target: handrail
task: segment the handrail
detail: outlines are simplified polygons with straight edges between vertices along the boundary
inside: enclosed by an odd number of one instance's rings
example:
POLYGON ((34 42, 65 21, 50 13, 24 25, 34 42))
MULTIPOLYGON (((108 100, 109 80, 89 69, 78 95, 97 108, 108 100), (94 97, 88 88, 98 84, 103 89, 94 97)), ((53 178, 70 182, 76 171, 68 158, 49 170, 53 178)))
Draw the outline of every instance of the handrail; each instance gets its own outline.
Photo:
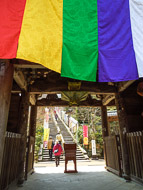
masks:
POLYGON ((65 123, 61 118, 58 112, 57 113, 57 114, 59 118, 64 125, 67 130, 73 139, 73 141, 77 144, 79 148, 82 152, 83 154, 87 154, 87 152, 82 148, 74 137, 74 136, 71 132, 67 125, 65 123))
MULTIPOLYGON (((53 120, 57 129, 57 132, 60 132, 60 128, 57 123, 57 120, 56 122, 53 112, 52 114, 53 120)), ((62 133, 61 136, 63 145, 65 143, 62 133)))

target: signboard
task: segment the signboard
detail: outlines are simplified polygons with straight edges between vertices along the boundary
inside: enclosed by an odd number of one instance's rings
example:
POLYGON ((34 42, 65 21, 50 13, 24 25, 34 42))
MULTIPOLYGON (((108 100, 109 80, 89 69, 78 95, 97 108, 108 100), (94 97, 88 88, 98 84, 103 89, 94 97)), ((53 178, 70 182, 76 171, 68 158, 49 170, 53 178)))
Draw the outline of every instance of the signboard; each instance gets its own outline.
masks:
POLYGON ((88 145, 88 126, 84 125, 83 126, 83 143, 84 145, 88 145))
POLYGON ((95 140, 91 140, 92 148, 92 155, 96 155, 96 141, 95 140))

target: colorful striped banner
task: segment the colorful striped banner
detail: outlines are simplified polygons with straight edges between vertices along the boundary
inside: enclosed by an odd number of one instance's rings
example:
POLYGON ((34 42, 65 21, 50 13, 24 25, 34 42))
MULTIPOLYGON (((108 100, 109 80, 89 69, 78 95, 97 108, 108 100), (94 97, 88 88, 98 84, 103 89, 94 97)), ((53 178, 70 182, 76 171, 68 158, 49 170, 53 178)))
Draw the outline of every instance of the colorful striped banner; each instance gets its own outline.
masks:
POLYGON ((9 59, 16 58, 17 49, 19 36, 20 33, 23 16, 26 0, 0 0, 0 59, 9 59))
POLYGON ((119 81, 126 81, 139 78, 138 77, 137 68, 135 58, 135 54, 134 52, 132 39, 131 28, 129 13, 129 7, 128 0, 106 0, 108 1, 103 0, 99 0, 98 3, 98 15, 99 47, 99 82, 106 82, 110 81, 114 82, 119 81))
POLYGON ((95 0, 46 0, 5 0, 0 2, 0 59, 5 59, 18 58, 41 64, 46 67, 61 74, 61 76, 80 80, 106 82, 115 82, 131 80, 135 80, 143 76, 143 2, 140 0, 95 0))
POLYGON ((97 64, 98 56, 98 34, 97 11, 97 1, 95 0, 91 0, 89 1, 85 0, 79 1, 75 0, 69 1, 70 0, 65 0, 63 5, 63 39, 62 62, 62 69, 61 76, 78 79, 79 79, 80 81, 82 76, 82 80, 92 81, 96 81, 97 64))
POLYGON ((18 51, 17 54, 17 58, 23 59, 26 60, 33 62, 39 63, 48 68, 55 71, 60 73, 61 72, 61 68, 62 46, 62 18, 63 0, 28 0, 26 4, 26 6, 24 16, 21 33, 19 41, 18 51))

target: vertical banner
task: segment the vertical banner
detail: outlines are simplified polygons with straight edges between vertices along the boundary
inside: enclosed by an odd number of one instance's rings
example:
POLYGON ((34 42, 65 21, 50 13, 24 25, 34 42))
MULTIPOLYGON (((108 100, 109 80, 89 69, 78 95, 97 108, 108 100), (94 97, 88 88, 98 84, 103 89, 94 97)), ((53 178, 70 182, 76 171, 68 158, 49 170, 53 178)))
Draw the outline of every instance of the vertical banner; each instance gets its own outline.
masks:
POLYGON ((50 128, 44 128, 44 143, 46 141, 47 142, 49 138, 50 128))
POLYGON ((88 145, 88 126, 84 125, 83 126, 83 143, 84 145, 88 145))
POLYGON ((96 154, 96 141, 95 140, 91 140, 92 146, 92 156, 95 156, 96 154))
POLYGON ((49 125, 49 109, 47 108, 45 108, 45 113, 44 126, 44 141, 43 139, 44 143, 44 146, 46 149, 48 142, 50 132, 49 125))

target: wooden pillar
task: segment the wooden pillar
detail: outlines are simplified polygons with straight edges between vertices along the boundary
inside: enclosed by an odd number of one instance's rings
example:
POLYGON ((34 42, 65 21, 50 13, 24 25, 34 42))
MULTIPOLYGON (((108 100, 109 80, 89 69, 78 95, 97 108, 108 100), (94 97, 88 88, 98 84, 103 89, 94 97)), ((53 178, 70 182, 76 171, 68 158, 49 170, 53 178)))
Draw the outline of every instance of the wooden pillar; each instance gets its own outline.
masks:
POLYGON ((11 96, 11 92, 13 80, 13 70, 14 72, 13 65, 8 61, 4 61, 6 62, 0 62, 0 173, 1 175, 2 163, 3 154, 5 139, 5 134, 7 126, 8 116, 9 112, 10 100, 11 96))
POLYGON ((121 144, 122 154, 123 170, 123 177, 128 180, 130 179, 130 171, 129 160, 127 146, 126 138, 126 134, 128 131, 128 126, 127 115, 125 111, 124 99, 123 98, 118 92, 115 97, 116 104, 117 110, 119 121, 120 140, 121 144))
POLYGON ((106 106, 102 106, 101 109, 102 125, 102 132, 103 138, 109 135, 108 132, 108 125, 107 114, 107 110, 106 106))
POLYGON ((29 104, 29 93, 24 91, 23 91, 21 95, 20 113, 19 124, 19 132, 21 135, 20 149, 19 152, 20 153, 19 158, 18 176, 18 184, 22 184, 24 181, 25 174, 24 171, 24 167, 26 159, 26 153, 27 137, 27 130, 28 120, 29 104))
POLYGON ((101 106, 101 110, 102 124, 102 131, 103 143, 104 153, 104 157, 106 164, 107 167, 107 159, 106 152, 105 141, 105 137, 109 135, 108 132, 108 127, 107 112, 107 107, 105 106, 101 106))
POLYGON ((35 140, 36 130, 36 126, 37 112, 37 105, 36 107, 35 105, 31 107, 31 111, 30 122, 30 136, 33 136, 34 137, 34 141, 33 154, 33 158, 32 169, 34 169, 34 158, 35 144, 35 140))
POLYGON ((36 125, 37 111, 37 106, 33 105, 31 107, 30 121, 30 124, 29 135, 35 137, 36 129, 36 125))
POLYGON ((33 157, 32 162, 32 168, 31 168, 34 172, 34 158, 35 142, 36 126, 37 110, 37 106, 33 105, 31 107, 30 117, 30 121, 29 134, 28 151, 27 149, 26 162, 25 177, 26 181, 27 179, 28 169, 29 161, 30 147, 31 149, 30 144, 30 137, 34 137, 33 150, 32 148, 33 152, 30 154, 34 154, 31 156, 33 157))

